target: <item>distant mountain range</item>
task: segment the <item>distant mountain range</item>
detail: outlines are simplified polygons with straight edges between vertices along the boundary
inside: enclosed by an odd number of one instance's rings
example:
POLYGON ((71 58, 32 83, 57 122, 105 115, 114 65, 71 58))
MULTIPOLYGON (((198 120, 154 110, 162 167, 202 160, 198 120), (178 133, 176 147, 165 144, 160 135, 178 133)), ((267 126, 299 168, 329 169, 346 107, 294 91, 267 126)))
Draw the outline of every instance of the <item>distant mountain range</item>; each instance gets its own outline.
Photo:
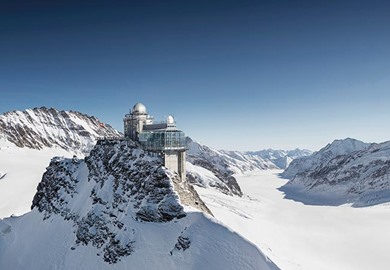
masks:
POLYGON ((350 203, 357 207, 373 205, 390 201, 390 142, 369 144, 350 138, 342 140, 336 140, 312 155, 294 160, 282 174, 282 176, 291 179, 281 190, 285 192, 287 198, 296 200, 311 204, 324 204, 337 205, 346 203, 350 203))
POLYGON ((359 141, 351 138, 349 138, 342 140, 336 140, 330 144, 327 145, 323 148, 317 152, 315 152, 311 155, 307 155, 306 157, 300 158, 290 163, 286 169, 281 175, 285 178, 291 179, 296 175, 308 171, 312 170, 318 166, 326 163, 337 156, 341 155, 345 155, 357 151, 362 150, 367 148, 370 144, 359 141))
POLYGON ((290 162, 296 158, 310 155, 312 151, 296 149, 288 151, 282 150, 276 150, 270 149, 253 152, 232 151, 216 150, 187 138, 187 143, 188 147, 187 156, 187 180, 191 183, 203 187, 210 187, 215 188, 228 195, 236 195, 241 196, 242 192, 234 176, 235 174, 239 174, 258 169, 262 170, 271 169, 284 169, 290 162))

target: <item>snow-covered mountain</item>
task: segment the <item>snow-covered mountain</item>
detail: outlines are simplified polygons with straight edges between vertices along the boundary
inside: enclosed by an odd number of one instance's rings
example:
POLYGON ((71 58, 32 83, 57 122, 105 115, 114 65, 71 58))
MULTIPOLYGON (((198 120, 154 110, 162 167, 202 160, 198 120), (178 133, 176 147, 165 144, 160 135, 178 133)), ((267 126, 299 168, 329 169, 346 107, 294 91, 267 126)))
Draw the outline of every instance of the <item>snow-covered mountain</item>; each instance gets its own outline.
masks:
POLYGON ((35 192, 36 187, 41 179, 46 167, 53 156, 62 156, 71 157, 76 154, 81 157, 87 154, 95 144, 98 137, 105 136, 119 136, 118 132, 110 126, 99 121, 96 117, 90 116, 74 111, 60 111, 43 107, 21 111, 14 111, 5 113, 0 116, 0 217, 10 216, 12 214, 20 215, 27 212, 35 192))
POLYGON ((187 137, 186 141, 188 148, 186 155, 187 157, 187 182, 203 187, 213 187, 226 194, 242 196, 241 190, 236 180, 233 176, 234 172, 231 168, 230 158, 218 151, 198 143, 187 137))
POLYGON ((14 144, 19 147, 25 147, 33 149, 39 149, 55 147, 59 147, 67 151, 73 151, 85 154, 89 152, 95 144, 97 137, 108 136, 118 136, 119 132, 107 124, 101 123, 96 117, 90 116, 74 111, 59 111, 53 108, 40 107, 23 111, 18 111, 6 112, 0 116, 0 137, 14 144))
POLYGON ((304 156, 293 160, 281 175, 281 176, 285 178, 292 179, 296 175, 313 169, 320 165, 324 164, 336 157, 340 155, 345 155, 353 152, 362 150, 367 149, 370 145, 369 143, 365 143, 361 141, 355 139, 349 138, 341 140, 336 140, 326 146, 318 151, 313 153, 312 155, 304 156))
MULTIPOLYGON (((346 203, 351 203, 355 206, 368 206, 390 201, 390 142, 386 142, 379 144, 366 144, 350 139, 342 141, 336 141, 335 145, 340 152, 332 151, 335 156, 322 159, 325 160, 316 166, 297 174, 282 188, 286 193, 287 197, 309 203, 333 204, 336 205, 346 203), (340 150, 340 146, 344 146, 340 150)), ((329 145, 317 153, 328 153, 333 146, 329 145)), ((313 158, 318 158, 318 156, 313 156, 313 158)))
POLYGON ((199 197, 188 189, 180 180, 177 175, 164 168, 161 159, 147 155, 131 141, 100 141, 85 160, 60 158, 53 158, 38 187, 32 205, 32 211, 22 216, 0 220, 0 269, 24 270, 47 269, 122 269, 130 267, 136 269, 279 269, 252 244, 193 207, 202 208, 199 197), (185 199, 177 194, 185 194, 185 199))
POLYGON ((293 150, 282 150, 266 149, 258 151, 252 152, 246 152, 247 155, 260 157, 264 160, 266 160, 270 161, 276 166, 280 169, 286 169, 293 160, 302 157, 308 156, 312 154, 312 151, 305 149, 299 149, 297 148, 293 150))
POLYGON ((227 151, 221 150, 216 150, 201 144, 187 137, 187 143, 188 147, 187 156, 187 178, 190 183, 203 187, 212 187, 219 190, 228 195, 236 195, 241 196, 242 192, 234 176, 236 174, 240 174, 257 169, 265 170, 268 169, 283 169, 292 160, 298 157, 310 155, 312 151, 296 149, 289 151, 268 149, 254 152, 227 151))

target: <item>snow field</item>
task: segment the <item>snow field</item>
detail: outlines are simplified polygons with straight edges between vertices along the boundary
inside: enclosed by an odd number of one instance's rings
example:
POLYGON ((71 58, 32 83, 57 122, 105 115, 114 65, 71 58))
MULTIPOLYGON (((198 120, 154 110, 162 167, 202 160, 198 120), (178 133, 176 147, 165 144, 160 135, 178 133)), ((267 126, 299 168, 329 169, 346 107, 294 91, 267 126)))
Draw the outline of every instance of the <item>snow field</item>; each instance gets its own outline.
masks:
POLYGON ((284 199, 284 194, 277 189, 287 182, 283 179, 279 179, 278 175, 281 171, 274 170, 270 171, 257 171, 235 176, 245 195, 243 198, 227 196, 211 189, 196 188, 202 199, 214 214, 216 218, 251 241, 257 246, 273 261, 283 270, 329 270, 350 270, 387 269, 390 262, 388 255, 390 248, 390 204, 384 204, 373 207, 355 208, 345 205, 336 207, 332 206, 311 206, 290 200, 284 199))
POLYGON ((119 269, 157 269, 184 269, 258 269, 269 270, 278 269, 274 264, 266 259, 257 248, 237 234, 207 217, 199 212, 189 213, 187 217, 167 223, 139 222, 133 220, 130 226, 135 234, 135 244, 134 253, 124 258, 116 264, 107 264, 95 254, 99 251, 93 246, 80 246, 75 250, 69 249, 74 243, 75 238, 71 221, 64 221, 62 217, 56 216, 52 217, 48 220, 43 221, 43 215, 35 210, 23 216, 9 219, 5 221, 0 220, 0 227, 2 234, 0 238, 0 269, 11 269, 16 270, 28 269, 32 270, 71 269, 119 269), (180 234, 190 238, 191 242, 189 249, 182 251, 173 249, 180 234))
POLYGON ((52 157, 57 156, 61 156, 72 157, 72 154, 62 149, 56 147, 39 150, 17 147, 9 143, 8 145, 2 145, 0 151, 0 218, 7 217, 13 214, 18 215, 24 214, 30 210, 32 200, 36 191, 38 184, 41 180, 44 173, 52 157), (1 174, 6 174, 2 179, 1 178, 1 174))

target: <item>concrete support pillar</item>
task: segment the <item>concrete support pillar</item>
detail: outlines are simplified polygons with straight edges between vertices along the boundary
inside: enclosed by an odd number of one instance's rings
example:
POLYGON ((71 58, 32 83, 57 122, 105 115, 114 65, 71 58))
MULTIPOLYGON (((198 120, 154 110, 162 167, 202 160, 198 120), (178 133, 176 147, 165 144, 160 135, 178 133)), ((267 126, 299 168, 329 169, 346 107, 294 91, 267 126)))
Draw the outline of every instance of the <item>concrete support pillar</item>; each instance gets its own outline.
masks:
POLYGON ((178 174, 180 175, 182 182, 185 182, 186 180, 186 155, 185 151, 181 151, 179 152, 178 153, 178 174))
POLYGON ((164 166, 169 169, 176 172, 180 177, 182 181, 186 181, 186 169, 185 164, 186 160, 185 155, 185 151, 167 151, 165 152, 164 153, 164 166))

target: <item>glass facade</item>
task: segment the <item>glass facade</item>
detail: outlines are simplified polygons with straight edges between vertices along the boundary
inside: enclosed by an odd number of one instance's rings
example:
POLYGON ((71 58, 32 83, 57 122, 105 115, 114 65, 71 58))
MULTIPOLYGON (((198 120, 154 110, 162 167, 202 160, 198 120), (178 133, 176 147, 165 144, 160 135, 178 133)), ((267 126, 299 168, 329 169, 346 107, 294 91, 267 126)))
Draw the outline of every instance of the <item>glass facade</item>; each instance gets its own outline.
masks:
POLYGON ((183 150, 186 148, 185 139, 185 135, 183 131, 177 130, 159 130, 157 131, 144 131, 139 134, 139 141, 142 145, 144 149, 149 150, 155 151, 172 150, 183 150))

